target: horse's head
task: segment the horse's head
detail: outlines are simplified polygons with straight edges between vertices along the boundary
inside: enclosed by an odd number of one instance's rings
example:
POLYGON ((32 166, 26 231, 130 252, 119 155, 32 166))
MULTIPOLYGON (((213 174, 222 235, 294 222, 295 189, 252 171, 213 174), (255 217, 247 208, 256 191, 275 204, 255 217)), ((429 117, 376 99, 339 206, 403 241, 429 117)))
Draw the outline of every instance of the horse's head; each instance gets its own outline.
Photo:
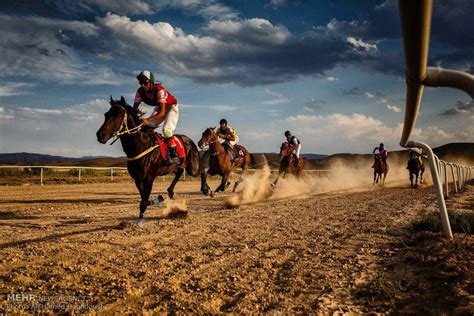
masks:
POLYGON ((287 156, 291 150, 291 147, 288 142, 283 142, 280 147, 280 151, 279 154, 280 160, 283 157, 287 156))
POLYGON ((134 114, 131 106, 128 105, 122 95, 121 100, 114 100, 111 96, 110 101, 111 108, 104 114, 105 118, 104 122, 96 134, 99 142, 104 144, 115 134, 121 131, 127 127, 127 118, 130 117, 134 118, 136 122, 136 114, 134 114))
POLYGON ((217 136, 214 130, 216 128, 214 127, 208 127, 202 134, 202 136, 198 143, 199 148, 201 148, 201 149, 210 144, 216 141, 217 141, 217 136))

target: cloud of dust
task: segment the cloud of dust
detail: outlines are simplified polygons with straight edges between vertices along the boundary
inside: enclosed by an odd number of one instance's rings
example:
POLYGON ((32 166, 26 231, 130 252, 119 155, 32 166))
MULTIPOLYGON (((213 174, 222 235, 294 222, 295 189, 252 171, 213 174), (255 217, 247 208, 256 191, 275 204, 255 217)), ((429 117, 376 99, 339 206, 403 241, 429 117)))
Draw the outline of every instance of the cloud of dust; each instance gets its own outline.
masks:
MULTIPOLYGON (((355 161, 349 162, 341 159, 332 162, 328 170, 319 172, 307 171, 304 177, 298 179, 288 174, 286 178, 281 178, 276 186, 272 188, 271 184, 275 179, 267 165, 263 169, 258 171, 254 174, 244 176, 243 181, 238 187, 236 194, 229 198, 227 202, 229 207, 236 207, 243 204, 250 204, 263 201, 268 201, 282 199, 288 199, 303 198, 313 194, 336 192, 344 190, 359 191, 371 190, 380 188, 379 184, 372 187, 373 177, 372 161, 368 160, 355 161)), ((406 168, 406 164, 389 161, 389 171, 385 182, 385 186, 409 186, 409 174, 406 168)), ((431 183, 431 178, 429 172, 429 168, 427 168, 424 174, 424 178, 425 184, 431 183)))
POLYGON ((187 201, 185 200, 176 200, 166 199, 163 203, 164 208, 162 211, 163 216, 168 216, 177 213, 186 213, 187 211, 187 201))

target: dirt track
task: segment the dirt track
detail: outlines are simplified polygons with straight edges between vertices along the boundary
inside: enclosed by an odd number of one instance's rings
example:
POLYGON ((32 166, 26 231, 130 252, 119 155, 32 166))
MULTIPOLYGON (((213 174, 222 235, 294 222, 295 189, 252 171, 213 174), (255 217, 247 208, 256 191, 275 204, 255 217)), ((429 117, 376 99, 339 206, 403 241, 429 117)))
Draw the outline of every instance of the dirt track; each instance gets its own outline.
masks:
MULTIPOLYGON (((153 311, 184 312, 311 312, 323 314, 338 312, 424 312, 437 313, 441 311, 468 313, 474 302, 472 274, 467 267, 472 266, 472 235, 463 235, 460 241, 448 241, 433 233, 412 233, 411 224, 422 212, 435 209, 435 197, 431 188, 410 189, 405 187, 385 188, 354 193, 324 194, 297 200, 286 200, 256 204, 235 209, 226 209, 224 205, 229 193, 211 199, 198 193, 199 183, 185 182, 177 186, 178 200, 187 199, 188 217, 171 218, 163 216, 160 206, 148 208, 145 226, 140 227, 135 224, 139 197, 131 183, 103 184, 1 187, 0 199, 0 292, 0 311, 19 312, 19 303, 28 308, 47 303, 60 309, 65 302, 82 312, 115 313, 153 311), (367 294, 367 284, 374 280, 383 283, 384 278, 400 287, 392 297, 373 297, 367 294), (13 293, 37 295, 34 301, 12 302, 6 296, 13 293), (38 296, 57 296, 47 302, 39 302, 38 296), (444 274, 435 277, 434 270, 441 270, 444 274)), ((459 203, 472 210, 474 190, 471 186, 460 198, 459 203)), ((153 192, 163 191, 162 183, 158 182, 153 192)))

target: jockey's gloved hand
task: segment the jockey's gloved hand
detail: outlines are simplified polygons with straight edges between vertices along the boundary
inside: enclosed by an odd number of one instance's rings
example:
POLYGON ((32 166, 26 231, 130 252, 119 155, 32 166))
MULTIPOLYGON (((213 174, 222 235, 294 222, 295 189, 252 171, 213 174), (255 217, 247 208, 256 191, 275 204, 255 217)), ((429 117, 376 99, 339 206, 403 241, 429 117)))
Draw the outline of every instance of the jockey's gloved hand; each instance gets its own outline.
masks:
POLYGON ((138 114, 137 112, 138 117, 140 117, 144 116, 147 112, 147 110, 145 109, 138 109, 138 114))

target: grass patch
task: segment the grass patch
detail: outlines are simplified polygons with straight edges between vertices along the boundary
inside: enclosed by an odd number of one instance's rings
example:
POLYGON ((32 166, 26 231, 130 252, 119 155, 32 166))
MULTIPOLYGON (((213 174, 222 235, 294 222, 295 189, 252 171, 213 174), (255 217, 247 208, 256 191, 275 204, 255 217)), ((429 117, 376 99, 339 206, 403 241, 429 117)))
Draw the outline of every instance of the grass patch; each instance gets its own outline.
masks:
POLYGON ((396 279, 389 279, 385 273, 381 273, 369 282, 367 283, 358 291, 358 295, 369 298, 373 300, 388 300, 401 299, 402 293, 406 291, 408 286, 406 280, 396 279))
MULTIPOLYGON (((472 234, 474 225, 474 212, 448 211, 448 215, 452 231, 458 233, 472 234)), ((424 215, 422 219, 413 223, 413 229, 416 231, 430 231, 437 232, 441 231, 441 222, 440 218, 439 213, 435 212, 431 212, 424 215)))

